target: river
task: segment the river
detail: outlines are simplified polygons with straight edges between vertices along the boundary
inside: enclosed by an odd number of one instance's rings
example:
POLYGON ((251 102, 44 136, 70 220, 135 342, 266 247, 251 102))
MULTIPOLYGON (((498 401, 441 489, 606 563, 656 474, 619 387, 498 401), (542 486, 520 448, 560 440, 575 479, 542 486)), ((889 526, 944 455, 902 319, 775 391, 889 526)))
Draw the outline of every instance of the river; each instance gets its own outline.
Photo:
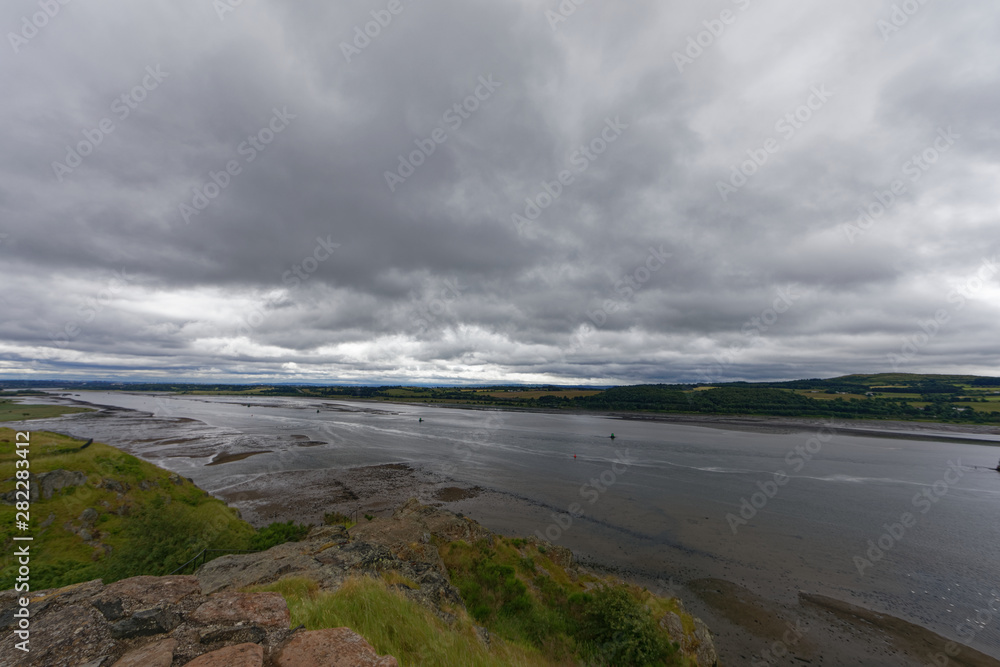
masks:
POLYGON ((479 486, 511 501, 471 504, 468 513, 491 529, 513 534, 539 533, 594 563, 615 564, 651 585, 711 576, 732 581, 789 606, 801 590, 843 599, 914 622, 1000 658, 1000 617, 983 614, 992 602, 997 609, 1000 565, 1000 475, 984 467, 995 466, 1000 450, 995 445, 856 436, 821 429, 752 431, 696 425, 614 419, 605 416, 459 409, 435 406, 281 398, 259 398, 80 392, 75 400, 127 409, 30 423, 33 428, 55 430, 120 446, 183 475, 213 494, 269 473, 403 463, 465 486, 479 486), (213 456, 267 451, 222 465, 205 466, 213 456))

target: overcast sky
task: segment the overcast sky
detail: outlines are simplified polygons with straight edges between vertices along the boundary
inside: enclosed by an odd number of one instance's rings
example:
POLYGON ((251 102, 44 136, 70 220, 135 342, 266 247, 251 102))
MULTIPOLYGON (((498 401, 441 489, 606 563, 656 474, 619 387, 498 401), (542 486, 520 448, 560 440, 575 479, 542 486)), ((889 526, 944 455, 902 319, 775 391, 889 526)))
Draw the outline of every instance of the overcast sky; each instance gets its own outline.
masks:
POLYGON ((1000 373, 1000 8, 995 1, 940 2, 744 0, 707 2, 566 0, 363 0, 274 2, 266 0, 5 0, 0 8, 0 81, 5 97, 0 109, 0 376, 11 378, 105 378, 382 383, 554 382, 572 384, 784 379, 882 371, 1000 373))

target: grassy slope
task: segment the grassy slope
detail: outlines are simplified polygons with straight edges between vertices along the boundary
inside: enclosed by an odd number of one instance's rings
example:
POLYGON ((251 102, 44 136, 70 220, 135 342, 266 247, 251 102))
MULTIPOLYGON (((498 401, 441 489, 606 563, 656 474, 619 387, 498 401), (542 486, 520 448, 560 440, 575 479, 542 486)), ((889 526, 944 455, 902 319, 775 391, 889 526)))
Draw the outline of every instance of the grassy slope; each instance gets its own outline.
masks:
POLYGON ((428 610, 405 597, 393 584, 412 585, 390 572, 379 578, 355 577, 334 593, 320 591, 316 583, 306 578, 290 577, 268 585, 247 590, 280 592, 289 603, 292 626, 302 624, 311 629, 347 626, 362 634, 380 654, 393 654, 403 666, 418 665, 449 667, 458 664, 488 667, 504 665, 617 665, 621 664, 694 665, 671 646, 655 622, 669 611, 679 614, 686 633, 694 630, 694 619, 680 608, 676 600, 657 597, 640 588, 618 584, 593 576, 574 577, 547 556, 545 546, 523 540, 495 536, 492 545, 484 541, 473 545, 459 541, 439 545, 439 551, 469 611, 456 606, 445 608, 456 620, 448 626, 428 610), (647 662, 630 658, 628 651, 651 643, 663 650, 657 658, 647 662), (601 607, 601 590, 616 593, 618 603, 624 598, 628 603, 601 607), (479 640, 475 628, 478 624, 488 628, 491 638, 488 648, 479 640))
MULTIPOLYGON (((238 519, 234 511, 184 479, 180 485, 171 481, 169 472, 98 442, 78 452, 83 442, 52 433, 32 432, 29 453, 30 471, 35 474, 61 469, 86 473, 87 484, 57 491, 51 499, 31 502, 32 586, 37 589, 102 577, 107 581, 139 574, 165 574, 204 548, 245 548, 255 533, 250 525, 238 519), (128 488, 124 495, 96 485, 110 479, 128 488), (98 520, 86 527, 80 517, 88 507, 98 511, 98 520), (91 533, 91 545, 68 527, 85 528, 91 533)), ((0 494, 14 489, 15 456, 14 431, 0 428, 0 481, 0 494)), ((11 536, 22 533, 14 528, 16 507, 0 503, 0 540, 5 554, 13 553, 11 536)), ((10 581, 16 566, 9 557, 3 560, 0 581, 10 581)))
POLYGON ((440 553, 473 618, 492 632, 511 642, 536 648, 554 662, 567 655, 573 655, 589 664, 631 664, 690 665, 655 622, 668 612, 678 613, 687 632, 694 631, 694 620, 680 608, 676 600, 654 596, 646 590, 587 575, 576 578, 548 557, 546 547, 527 540, 494 536, 492 544, 482 541, 474 544, 458 541, 439 546, 440 553), (637 656, 656 656, 647 663, 637 656))

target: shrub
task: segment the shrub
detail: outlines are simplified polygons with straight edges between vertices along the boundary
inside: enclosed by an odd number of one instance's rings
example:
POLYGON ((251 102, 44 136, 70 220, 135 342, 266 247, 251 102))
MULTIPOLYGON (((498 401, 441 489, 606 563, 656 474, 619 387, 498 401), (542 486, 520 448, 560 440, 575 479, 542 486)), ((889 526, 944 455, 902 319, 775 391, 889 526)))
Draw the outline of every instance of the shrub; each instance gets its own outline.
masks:
POLYGON ((288 542, 302 540, 309 532, 310 526, 289 521, 285 523, 275 522, 259 530, 250 541, 249 550, 267 550, 274 546, 288 542))
POLYGON ((633 598, 626 589, 618 587, 602 587, 592 593, 575 598, 577 604, 582 603, 583 610, 579 638, 586 644, 582 652, 598 664, 619 665, 662 665, 670 658, 675 649, 659 631, 650 611, 633 598))

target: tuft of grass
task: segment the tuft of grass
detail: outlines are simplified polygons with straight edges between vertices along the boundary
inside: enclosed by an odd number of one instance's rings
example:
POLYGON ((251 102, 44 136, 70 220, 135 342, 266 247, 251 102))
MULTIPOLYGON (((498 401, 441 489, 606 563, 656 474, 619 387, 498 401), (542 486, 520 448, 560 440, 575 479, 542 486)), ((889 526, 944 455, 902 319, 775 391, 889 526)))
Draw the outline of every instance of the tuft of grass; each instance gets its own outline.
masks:
POLYGON ((430 611, 388 587, 385 581, 368 577, 350 578, 334 593, 320 591, 314 582, 301 578, 289 578, 264 586, 251 588, 250 591, 272 591, 282 593, 289 605, 292 626, 303 624, 309 630, 346 626, 363 636, 380 654, 390 654, 396 657, 401 666, 451 667, 455 665, 467 665, 471 667, 528 666, 559 664, 549 661, 535 649, 493 637, 488 649, 477 636, 474 625, 467 615, 458 610, 457 619, 450 627, 430 611))
POLYGON ((421 587, 417 583, 406 577, 394 570, 388 570, 381 573, 381 578, 388 586, 398 585, 402 585, 413 590, 417 590, 421 587))
POLYGON ((348 517, 348 516, 340 512, 333 511, 324 514, 324 524, 329 525, 342 525, 349 529, 357 524, 348 517))

